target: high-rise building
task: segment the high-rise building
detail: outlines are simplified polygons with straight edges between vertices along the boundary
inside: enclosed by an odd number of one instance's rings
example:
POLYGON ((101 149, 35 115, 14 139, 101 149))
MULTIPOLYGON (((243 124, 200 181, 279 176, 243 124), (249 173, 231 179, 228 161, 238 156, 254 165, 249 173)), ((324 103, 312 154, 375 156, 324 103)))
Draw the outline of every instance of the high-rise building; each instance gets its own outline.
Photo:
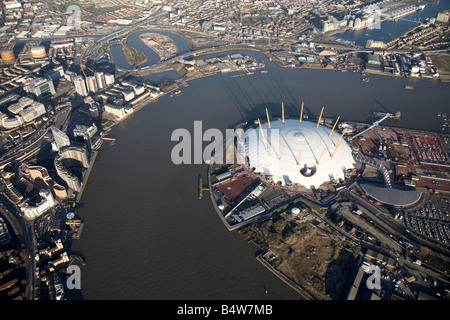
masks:
POLYGON ((103 72, 96 72, 95 75, 95 77, 98 89, 102 89, 106 87, 106 85, 105 76, 103 72))
POLYGON ((77 76, 74 80, 75 89, 78 94, 82 96, 87 96, 88 94, 85 81, 83 77, 81 76, 77 76))
POLYGON ((105 77, 105 82, 107 87, 108 86, 114 83, 115 82, 115 78, 113 74, 106 73, 104 77, 105 77))
POLYGON ((89 91, 94 93, 98 91, 98 89, 95 77, 93 76, 88 76, 90 77, 86 77, 86 81, 87 87, 89 91))
POLYGON ((100 135, 97 128, 94 123, 90 126, 80 125, 76 125, 73 131, 73 135, 75 140, 77 140, 86 144, 87 148, 89 151, 97 145, 100 140, 100 135))
POLYGON ((59 79, 60 78, 64 76, 64 70, 62 66, 59 66, 55 68, 54 69, 49 71, 45 73, 46 78, 53 80, 59 79))
POLYGON ((68 136, 67 135, 67 134, 55 127, 51 127, 52 132, 55 142, 57 149, 59 150, 64 147, 66 146, 70 146, 70 141, 68 136))
POLYGON ((36 78, 29 82, 24 85, 24 89, 26 92, 34 94, 37 98, 50 94, 55 94, 55 89, 53 83, 53 81, 49 79, 40 78, 36 78))
POLYGON ((58 174, 66 183, 68 187, 75 191, 81 191, 82 178, 78 178, 71 170, 72 167, 78 167, 89 168, 89 161, 86 149, 81 147, 68 147, 58 153, 54 160, 55 169, 58 174))
POLYGON ((74 72, 68 70, 68 72, 67 70, 64 74, 65 79, 70 80, 68 81, 73 81, 77 76, 78 75, 74 72))

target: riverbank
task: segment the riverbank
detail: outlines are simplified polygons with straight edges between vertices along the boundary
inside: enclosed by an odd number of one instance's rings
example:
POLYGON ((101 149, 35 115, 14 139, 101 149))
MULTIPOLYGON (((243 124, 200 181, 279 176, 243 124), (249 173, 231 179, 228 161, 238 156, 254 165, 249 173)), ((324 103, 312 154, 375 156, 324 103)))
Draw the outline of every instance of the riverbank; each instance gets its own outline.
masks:
MULTIPOLYGON (((416 79, 425 79, 440 80, 444 82, 449 81, 445 74, 450 73, 450 70, 446 63, 441 63, 437 71, 445 76, 441 78, 434 76, 423 75, 418 73, 409 75, 406 71, 394 74, 394 72, 363 67, 328 61, 327 57, 314 54, 315 59, 314 63, 297 61, 297 55, 289 51, 280 51, 284 55, 289 55, 293 59, 284 61, 276 56, 279 51, 272 51, 265 47, 254 45, 239 44, 223 46, 204 48, 197 50, 189 45, 190 51, 189 53, 192 58, 198 59, 207 55, 236 51, 246 50, 260 52, 271 61, 280 67, 339 71, 362 72, 392 77, 402 77, 416 79)), ((133 76, 143 77, 158 73, 175 70, 184 76, 186 65, 192 66, 192 63, 187 63, 176 56, 172 50, 164 55, 164 48, 160 45, 156 46, 157 42, 153 45, 147 41, 142 40, 149 34, 151 38, 156 37, 150 34, 171 33, 163 30, 150 29, 148 30, 140 30, 127 36, 127 39, 133 34, 138 34, 140 42, 157 55, 160 59, 157 63, 139 69, 138 66, 143 64, 144 62, 134 65, 136 69, 133 72, 133 76)), ((191 78, 196 79, 212 75, 213 73, 197 74, 191 78)), ((168 36, 161 34, 161 37, 171 43, 175 43, 168 36)), ((187 40, 176 33, 172 33, 175 36, 184 40, 187 46, 187 40)), ((189 72, 185 75, 185 80, 189 80, 189 72)), ((199 67, 193 67, 197 70, 199 67)), ((129 61, 130 66, 132 61, 129 61)), ((129 45, 127 40, 127 47, 129 45)))
POLYGON ((259 262, 281 280, 288 285, 293 289, 300 294, 301 297, 305 300, 315 300, 306 290, 291 280, 290 278, 280 271, 274 268, 264 257, 267 253, 267 252, 259 254, 256 258, 258 262, 259 262))
MULTIPOLYGON (((197 184, 193 182, 199 170, 191 166, 175 166, 170 163, 170 135, 174 128, 190 128, 193 119, 205 121, 209 127, 220 128, 254 115, 260 104, 269 104, 285 99, 292 105, 292 101, 304 101, 311 108, 310 114, 318 113, 314 106, 332 103, 322 97, 315 100, 309 85, 314 88, 324 85, 329 95, 335 98, 334 93, 330 88, 338 88, 340 96, 333 101, 333 106, 348 105, 344 90, 360 83, 354 76, 317 72, 298 72, 282 71, 271 64, 268 76, 250 76, 248 82, 226 75, 198 81, 185 90, 184 96, 164 100, 152 106, 150 99, 147 105, 151 110, 141 110, 142 115, 132 118, 128 124, 116 128, 115 134, 120 135, 121 143, 104 150, 104 163, 98 166, 99 173, 85 198, 83 216, 89 217, 89 225, 78 245, 89 259, 90 263, 82 273, 87 297, 137 298, 184 297, 188 291, 197 299, 209 295, 221 299, 231 293, 237 297, 280 298, 279 290, 269 283, 270 278, 291 290, 268 272, 255 259, 253 246, 246 243, 237 235, 230 235, 213 213, 213 217, 207 212, 212 212, 209 199, 198 200, 195 192, 197 184), (115 183, 119 181, 129 181, 133 175, 139 177, 131 182, 136 183, 131 189, 129 183, 115 183), (105 281, 114 277, 113 287, 104 285, 105 281), (117 277, 117 270, 127 270, 126 276, 117 277), (197 273, 199 263, 205 266, 205 272, 197 273), (252 276, 260 274, 264 280, 252 280, 252 276), (152 261, 151 274, 146 267, 147 261, 152 261), (263 284, 268 286, 268 293, 260 292, 263 284), (138 262, 131 265, 127 262, 137 257, 138 262), (166 252, 172 252, 173 261, 167 256, 166 252), (181 187, 173 181, 184 181, 181 187), (334 81, 331 87, 328 81, 331 77, 334 81), (244 252, 242 248, 252 247, 244 252), (237 274, 244 276, 236 279, 237 274), (123 255, 117 255, 118 249, 123 255), (158 256, 165 259, 153 259, 158 256), (281 77, 283 82, 276 82, 281 77), (217 273, 222 276, 217 280, 217 273)), ((384 94, 383 88, 376 88, 377 80, 371 86, 361 85, 361 95, 384 94)), ((360 106, 357 114, 366 114, 372 106, 365 100, 359 100, 351 96, 351 104, 360 106)), ((386 108, 397 105, 383 95, 379 101, 386 108)), ((388 79, 384 86, 391 90, 393 81, 388 79)), ((419 92, 418 85, 415 90, 407 93, 414 94, 419 92)), ((215 72, 203 77, 219 74, 215 72)), ((407 99, 403 105, 411 103, 407 99)))
POLYGON ((103 140, 100 140, 98 147, 95 150, 91 151, 91 158, 89 164, 89 166, 84 174, 83 179, 80 190, 75 201, 76 203, 80 203, 79 202, 82 197, 82 194, 86 185, 94 164, 99 151, 103 143, 103 140))

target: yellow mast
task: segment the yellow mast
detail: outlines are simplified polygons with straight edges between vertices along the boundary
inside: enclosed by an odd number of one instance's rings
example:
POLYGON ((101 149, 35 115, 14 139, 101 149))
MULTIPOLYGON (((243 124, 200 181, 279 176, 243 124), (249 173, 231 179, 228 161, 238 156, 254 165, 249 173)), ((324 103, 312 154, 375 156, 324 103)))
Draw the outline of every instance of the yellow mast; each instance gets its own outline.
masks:
POLYGON ((278 139, 277 154, 278 152, 278 159, 281 159, 280 150, 280 139, 278 139))
POLYGON ((300 124, 302 122, 303 110, 304 102, 302 102, 301 110, 300 117, 300 124))
POLYGON ((284 125, 284 102, 282 102, 282 122, 284 125))
POLYGON ((267 145, 264 135, 261 124, 260 120, 258 117, 258 121, 261 133, 266 149, 267 149, 267 145))
POLYGON ((320 122, 321 118, 324 108, 323 106, 318 120, 316 128, 318 127, 320 122))
POLYGON ((269 117, 268 110, 266 107, 266 113, 268 124, 270 130, 271 128, 270 120, 269 117))
POLYGON ((297 161, 297 165, 301 164, 300 163, 301 149, 300 149, 297 161))
POLYGON ((334 154, 337 150, 340 145, 341 145, 342 141, 340 141, 339 144, 337 144, 334 150, 331 155, 332 158, 334 154))
POLYGON ((329 135, 330 137, 333 132, 340 118, 340 117, 339 115, 329 135))
POLYGON ((337 145, 339 143, 346 132, 347 129, 344 129, 344 130, 338 141, 337 141, 335 145, 337 145))
POLYGON ((325 147, 321 155, 317 161, 316 165, 317 163, 318 165, 322 157, 326 150, 326 149, 325 147))

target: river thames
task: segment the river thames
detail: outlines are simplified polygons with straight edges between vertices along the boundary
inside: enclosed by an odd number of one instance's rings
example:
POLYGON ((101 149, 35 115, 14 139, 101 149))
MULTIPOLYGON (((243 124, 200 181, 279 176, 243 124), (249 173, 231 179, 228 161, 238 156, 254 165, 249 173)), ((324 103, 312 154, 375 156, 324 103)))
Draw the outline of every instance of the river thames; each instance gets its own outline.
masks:
POLYGON ((444 10, 448 10, 450 7, 450 0, 441 0, 426 5, 424 9, 417 12, 411 15, 401 18, 397 21, 390 21, 388 20, 381 22, 379 26, 377 25, 370 29, 352 30, 348 30, 344 32, 334 34, 335 38, 340 38, 345 40, 354 41, 356 45, 365 46, 368 40, 382 41, 387 43, 423 22, 428 18, 436 17, 438 13, 444 10))
MULTIPOLYGON (((192 132, 194 121, 203 121, 203 129, 216 128, 222 131, 246 120, 264 115, 266 106, 272 115, 280 114, 283 101, 288 115, 298 117, 303 100, 306 112, 316 117, 324 105, 324 118, 341 116, 341 120, 367 121, 374 111, 403 113, 400 122, 389 120, 382 124, 441 132, 443 119, 436 114, 448 110, 450 84, 437 81, 419 80, 370 75, 370 83, 361 82, 361 74, 346 72, 282 68, 269 61, 262 53, 250 51, 238 51, 265 62, 267 73, 263 74, 258 70, 252 75, 233 77, 229 74, 219 74, 206 78, 189 81, 189 87, 180 87, 184 95, 172 97, 165 95, 156 102, 150 104, 110 131, 109 136, 117 138, 115 145, 104 143, 100 151, 84 191, 79 212, 85 223, 81 238, 73 243, 73 250, 81 253, 86 259, 86 266, 81 267, 81 294, 76 298, 93 299, 275 299, 300 299, 299 295, 275 276, 255 259, 257 248, 243 240, 237 232, 228 232, 215 211, 208 196, 199 200, 197 194, 197 176, 200 172, 205 178, 206 165, 173 165, 170 152, 176 143, 171 141, 171 133, 178 128, 185 128, 192 132), (413 85, 415 90, 405 90, 404 85, 413 85)), ((143 79, 152 82, 162 77, 157 74, 143 79)), ((176 77, 175 73, 168 73, 164 77, 176 77)))

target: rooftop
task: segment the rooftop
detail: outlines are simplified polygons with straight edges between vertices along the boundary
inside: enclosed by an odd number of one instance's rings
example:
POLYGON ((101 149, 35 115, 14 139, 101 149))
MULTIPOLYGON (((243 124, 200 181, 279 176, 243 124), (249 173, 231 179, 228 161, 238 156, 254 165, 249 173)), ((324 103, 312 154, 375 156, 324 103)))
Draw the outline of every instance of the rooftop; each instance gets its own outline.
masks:
POLYGON ((275 183, 281 182, 282 184, 297 183, 309 188, 313 186, 317 188, 323 183, 332 180, 345 179, 345 171, 354 167, 354 161, 351 148, 338 132, 332 131, 327 127, 305 120, 300 123, 298 119, 287 119, 283 122, 280 118, 270 122, 271 129, 268 123, 261 124, 263 134, 259 128, 246 130, 245 152, 249 159, 249 167, 255 168, 255 173, 271 177, 275 183))

